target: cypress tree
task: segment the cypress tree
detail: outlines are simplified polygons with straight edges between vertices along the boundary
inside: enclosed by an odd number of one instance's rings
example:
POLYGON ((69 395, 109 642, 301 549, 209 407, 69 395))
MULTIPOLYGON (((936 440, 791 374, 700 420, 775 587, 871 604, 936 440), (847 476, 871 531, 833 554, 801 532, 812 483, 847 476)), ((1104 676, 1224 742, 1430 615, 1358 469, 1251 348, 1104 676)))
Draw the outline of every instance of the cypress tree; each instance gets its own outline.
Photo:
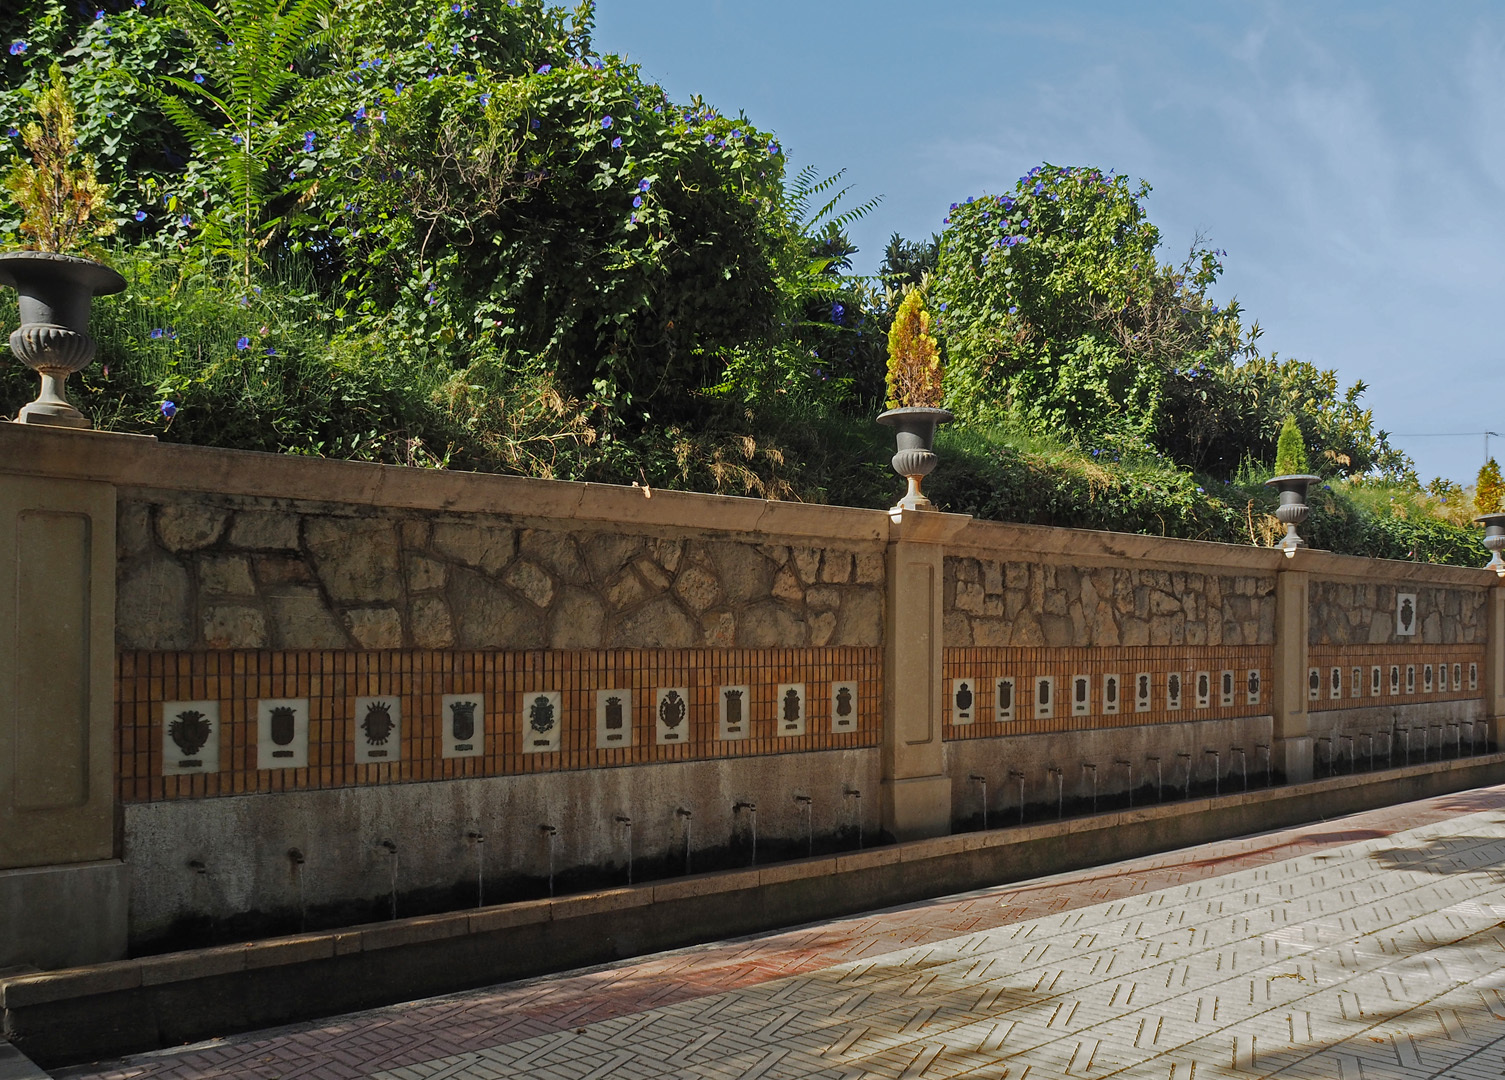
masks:
POLYGON ((1481 515, 1501 512, 1505 507, 1505 481, 1495 459, 1491 457, 1480 469, 1477 478, 1474 500, 1476 512, 1481 515))
POLYGON ((1294 416, 1289 414, 1285 418, 1278 439, 1275 464, 1275 475, 1291 475, 1308 474, 1310 470, 1308 462, 1302 434, 1294 416))

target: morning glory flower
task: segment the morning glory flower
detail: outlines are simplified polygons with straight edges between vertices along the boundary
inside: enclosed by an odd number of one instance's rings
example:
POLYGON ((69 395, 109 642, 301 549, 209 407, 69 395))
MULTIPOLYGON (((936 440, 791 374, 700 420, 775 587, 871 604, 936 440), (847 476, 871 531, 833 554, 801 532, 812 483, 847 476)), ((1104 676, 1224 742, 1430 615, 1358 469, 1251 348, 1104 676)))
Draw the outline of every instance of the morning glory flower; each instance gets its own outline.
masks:
POLYGON ((175 415, 177 411, 177 405, 171 400, 164 400, 159 407, 159 411, 164 418, 171 420, 175 415))
POLYGON ((195 73, 193 76, 193 82, 197 84, 201 84, 205 82, 204 76, 200 73, 195 73))
POLYGON ((767 148, 767 151, 770 156, 776 156, 780 154, 780 147, 776 142, 770 141, 767 148))
POLYGON ((939 304, 939 310, 943 312, 947 310, 947 303, 943 302, 939 304))
POLYGON ((613 125, 613 116, 607 115, 601 119, 600 124, 603 129, 610 129, 613 125))
POLYGON ((551 70, 551 65, 546 63, 541 65, 537 69, 536 74, 543 75, 549 73, 551 70))
POLYGON ((238 351, 242 351, 248 348, 250 344, 250 340, 249 337, 243 335, 236 341, 236 348, 238 351))
POLYGON ((233 145, 239 146, 243 144, 244 140, 242 136, 237 134, 232 136, 231 140, 233 145))
POLYGON ((367 115, 367 111, 365 105, 360 105, 353 115, 356 120, 366 119, 367 115))
POLYGON ((530 130, 538 130, 540 127, 540 121, 535 118, 530 121, 530 130))
POLYGON ((147 215, 144 211, 138 209, 134 214, 134 218, 137 222, 141 222, 145 220, 147 215))
POLYGON ((304 133, 304 150, 307 154, 313 152, 316 135, 316 132, 310 131, 304 133))
POLYGON ((12 43, 9 48, 9 53, 14 56, 24 54, 28 48, 28 43, 23 40, 17 40, 12 43))
POLYGON ((740 129, 733 129, 730 137, 733 139, 739 139, 742 137, 742 133, 740 129))
POLYGON ((838 302, 833 302, 831 308, 831 321, 835 324, 842 325, 845 311, 844 306, 838 302))
POLYGON ((621 147, 622 141, 621 137, 617 137, 612 140, 611 144, 611 148, 616 149, 621 147))
POLYGON ((641 196, 635 196, 631 205, 635 208, 639 208, 643 205, 643 201, 641 196))
POLYGON ((480 95, 479 99, 483 107, 488 105, 492 95, 489 91, 480 95))
POLYGON ((1018 311, 1018 306, 1010 306, 1009 310, 1009 314, 1016 314, 1018 311))
POLYGON ((180 223, 183 227, 187 227, 191 225, 191 220, 190 215, 184 213, 180 219, 180 223))
POLYGON ((19 137, 19 130, 12 126, 7 129, 7 137, 12 138, 19 137))
POLYGON ((276 355, 276 351, 275 347, 268 347, 265 351, 265 355, 270 357, 276 355))
POLYGON ((650 190, 651 186, 651 181, 645 178, 640 180, 638 184, 639 190, 646 192, 650 190))
POLYGON ((105 17, 105 13, 102 9, 100 10, 96 10, 95 15, 95 21, 102 21, 105 17))
POLYGON ((155 328, 150 331, 150 338, 155 339, 153 340, 160 339, 164 336, 164 330, 161 328, 155 328))

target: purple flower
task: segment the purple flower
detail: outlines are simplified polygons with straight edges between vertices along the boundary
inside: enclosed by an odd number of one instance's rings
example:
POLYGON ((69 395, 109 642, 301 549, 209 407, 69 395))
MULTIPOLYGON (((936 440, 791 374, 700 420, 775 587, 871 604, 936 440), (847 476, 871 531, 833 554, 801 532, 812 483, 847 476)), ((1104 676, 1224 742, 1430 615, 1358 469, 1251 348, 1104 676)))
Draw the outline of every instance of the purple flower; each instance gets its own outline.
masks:
POLYGON ((730 137, 733 139, 738 139, 742 138, 742 133, 740 129, 734 128, 732 132, 730 137))
POLYGON ((7 137, 12 138, 19 137, 19 130, 12 126, 7 129, 7 137))
POLYGON ((25 53, 28 48, 28 42, 21 40, 17 40, 12 43, 9 48, 10 55, 21 55, 25 53))
POLYGON ((538 130, 540 127, 540 121, 535 118, 530 121, 530 130, 538 130))
POLYGON ((233 145, 239 146, 243 144, 244 140, 242 136, 238 134, 232 136, 231 140, 233 145))
POLYGON ((549 73, 551 70, 551 65, 546 63, 539 66, 536 71, 536 74, 543 75, 549 73))
POLYGON ((607 115, 601 119, 601 127, 604 129, 610 129, 613 125, 613 116, 607 115))
POLYGON ((611 144, 611 148, 616 149, 620 148, 622 145, 622 140, 620 135, 612 140, 611 144))
POLYGON ((105 12, 101 9, 95 11, 95 21, 99 21, 105 19, 105 12))
POLYGON ((639 181, 638 186, 640 191, 646 192, 650 190, 651 186, 651 180, 644 178, 639 181))
POLYGON ((242 351, 248 348, 250 344, 250 340, 249 337, 243 335, 236 341, 236 348, 238 351, 242 351))
POLYGON ((202 73, 195 73, 193 76, 193 82, 197 84, 202 84, 205 80, 202 73))
POLYGON ((144 211, 138 209, 134 214, 134 218, 137 222, 141 222, 145 220, 147 215, 144 211))
POLYGON ((1018 306, 1011 306, 1009 309, 1009 314, 1017 314, 1018 310, 1018 306))
POLYGON ((643 205, 643 201, 641 196, 635 196, 631 205, 635 208, 639 208, 643 205))
POLYGON ((480 94, 479 99, 483 107, 489 105, 492 95, 490 92, 480 94))
POLYGON ((767 147, 767 151, 770 156, 776 156, 780 154, 780 146, 775 142, 771 140, 767 147))
POLYGON ((276 351, 275 347, 269 346, 265 351, 265 356, 276 356, 276 351))
POLYGON ((190 215, 184 213, 180 219, 180 223, 183 227, 187 227, 191 225, 191 220, 190 215))
POLYGON ((175 415, 177 411, 177 405, 171 400, 164 400, 159 407, 159 411, 164 418, 171 420, 175 415))
POLYGON ((150 338, 154 339, 161 339, 164 335, 164 330, 161 328, 155 328, 150 331, 150 338))
POLYGON ((314 151, 314 145, 316 137, 316 132, 309 131, 304 134, 304 153, 310 153, 314 151))
POLYGON ((353 115, 356 120, 366 119, 367 115, 367 111, 365 105, 360 105, 353 115))
POLYGON ((943 312, 947 310, 947 303, 943 302, 939 304, 939 310, 943 312))
POLYGON ((831 306, 831 323, 838 325, 842 325, 845 311, 844 306, 839 302, 833 302, 831 306))

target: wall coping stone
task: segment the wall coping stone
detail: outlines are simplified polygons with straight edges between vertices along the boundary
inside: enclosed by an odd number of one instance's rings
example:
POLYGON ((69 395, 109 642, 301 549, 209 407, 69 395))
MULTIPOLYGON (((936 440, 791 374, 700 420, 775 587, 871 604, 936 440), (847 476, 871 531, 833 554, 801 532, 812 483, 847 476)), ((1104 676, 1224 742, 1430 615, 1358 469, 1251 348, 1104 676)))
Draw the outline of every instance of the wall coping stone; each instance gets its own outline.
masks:
POLYGON ((550 900, 540 900, 396 920, 319 933, 308 933, 241 944, 185 951, 47 972, 32 972, 0 978, 0 1008, 17 1009, 148 986, 195 980, 248 969, 293 965, 313 959, 393 948, 518 926, 566 920, 607 911, 753 889, 775 883, 789 882, 1028 843, 1033 841, 1121 828, 1128 824, 1202 814, 1220 808, 1271 803, 1427 775, 1505 764, 1505 751, 1471 757, 1335 777, 1187 801, 1152 805, 1067 819, 917 840, 867 850, 628 886, 550 900))

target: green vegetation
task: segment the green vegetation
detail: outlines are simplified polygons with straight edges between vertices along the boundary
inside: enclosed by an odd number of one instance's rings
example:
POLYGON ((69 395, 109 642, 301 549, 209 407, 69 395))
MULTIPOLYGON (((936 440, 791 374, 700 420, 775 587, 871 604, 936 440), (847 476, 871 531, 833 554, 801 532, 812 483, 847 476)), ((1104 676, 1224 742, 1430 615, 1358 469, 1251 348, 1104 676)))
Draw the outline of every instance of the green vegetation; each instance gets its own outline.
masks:
POLYGON ((1501 471, 1495 459, 1491 456, 1481 468, 1478 474, 1475 487, 1474 504, 1475 511, 1481 515, 1501 512, 1505 507, 1505 482, 1502 478, 1501 471))
POLYGON ((1275 464, 1274 468, 1277 475, 1300 475, 1309 473, 1309 465, 1303 437, 1295 417, 1288 414, 1283 423, 1278 437, 1275 464))
MULTIPOLYGON (((1090 167, 1037 166, 1010 190, 954 205, 943 234, 919 241, 893 236, 876 281, 852 276, 848 226, 876 203, 851 204, 840 175, 787 174, 776 136, 697 98, 677 103, 629 62, 594 47, 591 3, 567 11, 538 0, 348 0, 111 0, 97 15, 54 0, 22 0, 0 12, 0 129, 12 152, 0 205, 0 246, 88 244, 128 278, 128 291, 95 306, 100 361, 73 381, 75 399, 97 426, 204 445, 877 506, 893 501, 890 435, 871 420, 890 401, 947 404, 961 420, 939 436, 943 464, 926 486, 940 505, 986 517, 1265 544, 1277 535, 1266 488, 1284 420, 1293 419, 1321 477, 1305 532, 1316 547, 1401 558, 1479 562, 1465 491, 1439 481, 1424 488, 1361 403, 1363 383, 1342 389, 1334 372, 1259 352, 1259 325, 1210 298, 1225 254, 1198 242, 1179 265, 1159 262, 1160 236, 1143 206, 1149 187, 1090 167), (69 122, 77 137, 37 141, 69 122)), ((34 377, 0 352, 0 408, 11 414, 33 395, 34 377)), ((15 324, 15 293, 0 290, 0 322, 15 324)))

